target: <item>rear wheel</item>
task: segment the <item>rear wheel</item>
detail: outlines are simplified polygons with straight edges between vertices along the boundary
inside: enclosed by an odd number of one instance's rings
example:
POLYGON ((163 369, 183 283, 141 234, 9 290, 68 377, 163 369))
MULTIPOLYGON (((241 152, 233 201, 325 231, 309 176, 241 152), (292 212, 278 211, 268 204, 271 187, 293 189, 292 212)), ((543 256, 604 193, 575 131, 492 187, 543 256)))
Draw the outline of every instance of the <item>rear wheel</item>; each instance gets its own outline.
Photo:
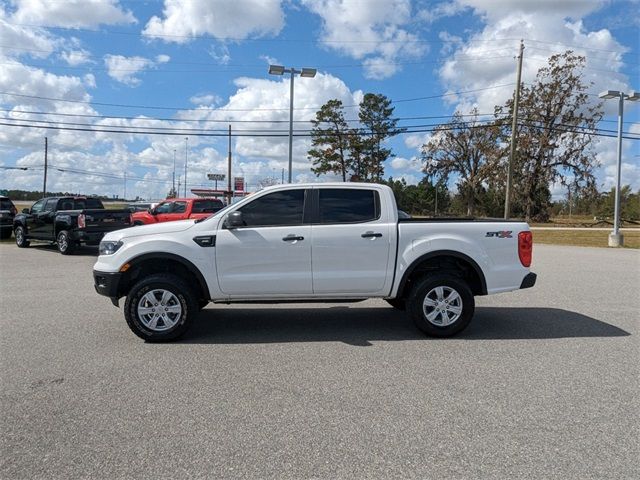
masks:
POLYGON ((16 245, 20 248, 24 248, 28 247, 31 243, 27 240, 25 228, 21 226, 16 227, 14 234, 15 236, 16 245))
POLYGON ((475 306, 473 294, 465 281, 452 275, 442 274, 438 274, 425 278, 414 287, 407 302, 409 313, 417 327, 428 335, 436 337, 447 337, 455 335, 465 329, 473 317, 475 306))
POLYGON ((72 254, 76 246, 76 242, 72 238, 69 232, 65 230, 61 230, 58 234, 56 240, 57 245, 58 249, 61 254, 66 255, 72 254))
POLYGON ((150 342, 159 342, 175 340, 185 333, 198 311, 198 302, 193 292, 180 277, 169 274, 156 274, 148 277, 134 285, 127 296, 124 308, 125 318, 130 329, 139 337, 150 342))

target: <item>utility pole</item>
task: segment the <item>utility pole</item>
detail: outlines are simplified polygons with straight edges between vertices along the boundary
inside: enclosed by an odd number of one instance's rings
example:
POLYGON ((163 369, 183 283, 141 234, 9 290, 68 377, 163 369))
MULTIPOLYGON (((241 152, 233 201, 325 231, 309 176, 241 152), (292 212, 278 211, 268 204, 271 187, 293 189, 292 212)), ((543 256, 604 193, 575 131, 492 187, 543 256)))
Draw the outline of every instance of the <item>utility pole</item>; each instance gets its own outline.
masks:
POLYGON ((438 185, 436 182, 435 189, 435 204, 434 213, 434 217, 437 217, 437 213, 438 207, 437 209, 438 199, 438 185))
POLYGON ((185 165, 184 170, 185 168, 185 175, 184 173, 185 178, 184 183, 184 196, 186 199, 187 195, 187 171, 188 151, 188 137, 185 137, 185 165))
POLYGON ((504 218, 509 220, 510 214, 512 181, 514 164, 514 160, 516 148, 516 140, 519 99, 521 82, 521 76, 523 57, 524 45, 523 40, 521 40, 518 58, 517 79, 514 97, 512 124, 511 140, 507 179, 505 197, 504 218))
POLYGON ((44 172, 43 193, 43 198, 46 197, 47 172, 48 168, 48 139, 49 138, 45 137, 45 141, 44 160, 44 172))
POLYGON ((232 161, 231 142, 231 124, 229 124, 228 129, 228 168, 227 177, 228 181, 227 190, 227 205, 230 205, 232 201, 232 187, 231 189, 232 182, 231 173, 232 175, 231 168, 232 161))

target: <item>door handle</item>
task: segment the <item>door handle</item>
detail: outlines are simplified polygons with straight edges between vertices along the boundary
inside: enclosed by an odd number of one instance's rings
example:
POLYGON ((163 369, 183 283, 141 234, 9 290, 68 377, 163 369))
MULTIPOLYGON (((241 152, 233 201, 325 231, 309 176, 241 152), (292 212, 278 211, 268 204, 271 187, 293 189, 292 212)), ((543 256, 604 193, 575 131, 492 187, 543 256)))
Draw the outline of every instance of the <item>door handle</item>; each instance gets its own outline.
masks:
POLYGON ((289 235, 287 236, 282 238, 283 241, 300 241, 304 240, 304 237, 302 236, 289 235))
POLYGON ((361 235, 362 238, 377 238, 382 237, 382 233, 375 233, 371 231, 369 231, 362 234, 361 235))

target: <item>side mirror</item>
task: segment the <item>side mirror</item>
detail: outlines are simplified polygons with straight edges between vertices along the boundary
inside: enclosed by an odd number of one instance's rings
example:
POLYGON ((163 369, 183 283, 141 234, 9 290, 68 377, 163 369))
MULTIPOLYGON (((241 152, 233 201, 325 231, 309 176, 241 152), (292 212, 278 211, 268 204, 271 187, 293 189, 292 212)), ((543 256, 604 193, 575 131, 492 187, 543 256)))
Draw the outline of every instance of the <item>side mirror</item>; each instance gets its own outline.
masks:
POLYGON ((155 208, 149 208, 148 211, 151 215, 156 215, 156 211, 155 208))
POLYGON ((238 211, 234 211, 229 214, 226 219, 226 224, 227 228, 232 229, 244 226, 244 222, 242 216, 242 212, 238 211))
POLYGON ((28 208, 23 208, 22 211, 22 213, 27 214, 31 213, 30 212, 30 209, 28 208))

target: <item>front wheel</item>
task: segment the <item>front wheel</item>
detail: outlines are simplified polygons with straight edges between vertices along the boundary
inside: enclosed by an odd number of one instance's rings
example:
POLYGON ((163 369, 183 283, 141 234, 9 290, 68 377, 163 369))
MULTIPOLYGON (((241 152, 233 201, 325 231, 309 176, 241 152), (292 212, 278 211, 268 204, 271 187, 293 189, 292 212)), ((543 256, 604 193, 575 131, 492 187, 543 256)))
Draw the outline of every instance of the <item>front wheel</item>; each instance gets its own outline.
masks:
POLYGON ((196 296, 181 278, 170 274, 158 274, 147 277, 134 285, 127 296, 124 308, 125 318, 130 329, 139 337, 150 342, 159 342, 175 340, 185 333, 198 311, 198 302, 196 296))
POLYGON ((68 255, 72 254, 75 249, 76 245, 75 241, 71 237, 70 232, 63 230, 58 233, 56 240, 57 246, 60 253, 64 255, 68 255))
POLYGON ((417 284, 412 291, 407 303, 410 315, 418 328, 428 335, 436 337, 450 337, 460 332, 466 328, 473 317, 475 306, 473 294, 465 281, 455 276, 444 274, 438 274, 426 278, 417 284))
POLYGON ((16 227, 14 234, 16 243, 16 245, 20 248, 24 248, 28 247, 31 243, 27 240, 25 228, 21 226, 16 227))

